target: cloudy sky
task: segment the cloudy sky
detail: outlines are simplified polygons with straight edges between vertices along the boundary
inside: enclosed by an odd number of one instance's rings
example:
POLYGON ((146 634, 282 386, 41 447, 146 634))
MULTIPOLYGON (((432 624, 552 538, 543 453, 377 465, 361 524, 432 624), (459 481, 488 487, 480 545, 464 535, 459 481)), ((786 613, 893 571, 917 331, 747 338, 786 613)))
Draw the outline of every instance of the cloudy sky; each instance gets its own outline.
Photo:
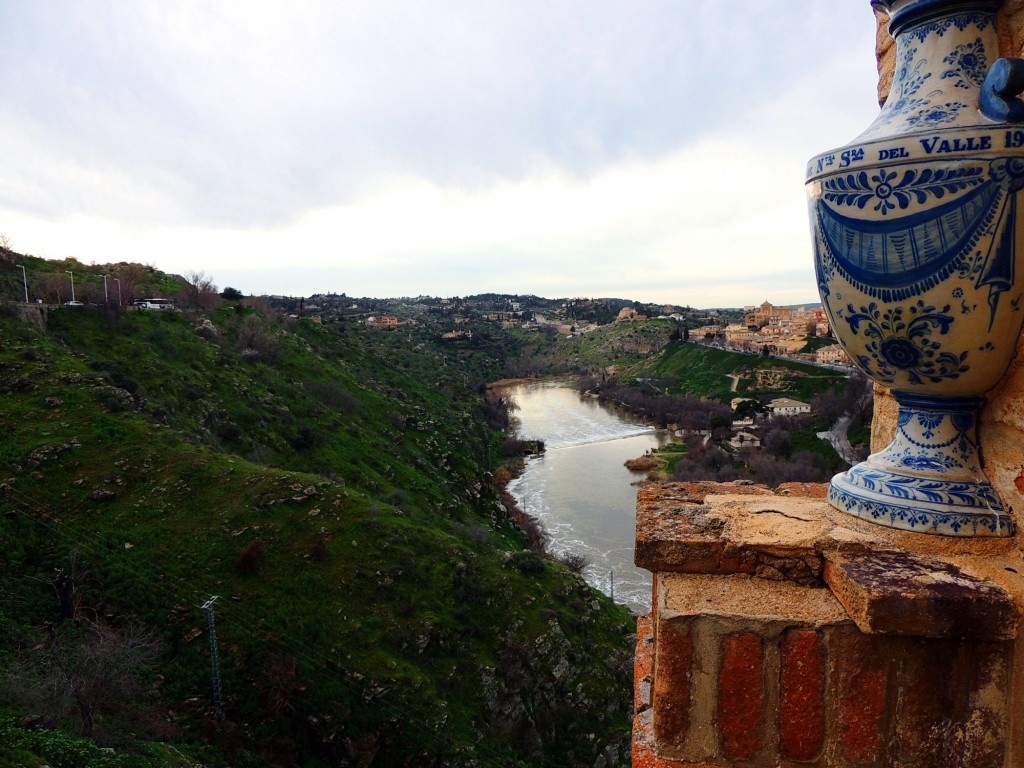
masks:
POLYGON ((813 154, 846 143, 875 116, 874 22, 867 0, 796 3, 780 0, 411 0, 219 1, 0 0, 0 228, 16 250, 50 258, 75 257, 83 262, 140 261, 170 272, 204 271, 217 285, 254 293, 302 295, 330 291, 356 296, 463 295, 487 291, 561 296, 614 296, 703 307, 816 300, 803 189, 804 162, 813 154))

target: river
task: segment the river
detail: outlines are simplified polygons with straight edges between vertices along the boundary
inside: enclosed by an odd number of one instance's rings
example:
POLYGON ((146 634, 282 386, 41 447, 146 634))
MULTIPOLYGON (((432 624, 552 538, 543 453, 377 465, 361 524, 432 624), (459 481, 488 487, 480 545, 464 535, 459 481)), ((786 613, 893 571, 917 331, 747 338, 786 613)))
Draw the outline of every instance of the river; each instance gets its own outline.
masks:
POLYGON ((600 405, 596 399, 579 396, 571 381, 549 381, 509 386, 506 391, 519 408, 513 414, 517 421, 516 435, 522 439, 544 440, 546 453, 528 459, 523 473, 509 484, 509 490, 524 511, 540 521, 549 537, 548 550, 555 555, 577 553, 588 561, 582 575, 591 586, 611 595, 613 583, 615 600, 640 613, 650 609, 651 574, 633 565, 635 526, 636 483, 646 475, 626 469, 623 463, 665 443, 669 437, 622 411, 600 405))

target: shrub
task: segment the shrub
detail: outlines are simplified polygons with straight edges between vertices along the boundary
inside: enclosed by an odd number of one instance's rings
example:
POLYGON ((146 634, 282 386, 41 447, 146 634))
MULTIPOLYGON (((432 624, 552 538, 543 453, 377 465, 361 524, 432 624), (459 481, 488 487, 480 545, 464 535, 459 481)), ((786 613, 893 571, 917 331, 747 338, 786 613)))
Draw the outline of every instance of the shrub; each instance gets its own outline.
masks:
POLYGON ((244 575, 249 575, 258 573, 261 567, 265 552, 261 539, 256 538, 241 552, 236 562, 236 566, 239 572, 244 575))
POLYGON ((585 567, 589 564, 587 558, 580 553, 572 552, 568 552, 561 555, 556 558, 572 572, 576 574, 581 574, 585 567))
POLYGON ((308 449, 317 445, 319 441, 318 435, 314 429, 308 425, 304 425, 299 428, 296 433, 287 439, 292 448, 298 451, 308 449))
POLYGON ((509 561, 511 565, 523 575, 535 575, 544 572, 544 563, 542 558, 537 554, 530 550, 523 550, 513 554, 509 561))

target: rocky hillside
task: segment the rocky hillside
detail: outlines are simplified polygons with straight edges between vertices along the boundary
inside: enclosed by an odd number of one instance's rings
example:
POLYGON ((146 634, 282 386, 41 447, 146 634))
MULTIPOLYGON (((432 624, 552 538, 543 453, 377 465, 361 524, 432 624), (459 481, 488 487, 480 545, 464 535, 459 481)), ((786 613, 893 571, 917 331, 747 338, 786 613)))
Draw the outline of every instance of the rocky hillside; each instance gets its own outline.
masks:
POLYGON ((626 764, 631 711, 631 617, 560 565, 529 550, 490 479, 500 440, 501 409, 485 399, 482 374, 502 373, 482 352, 465 361, 432 343, 429 335, 401 337, 343 322, 327 324, 279 316, 264 306, 222 301, 220 307, 182 312, 124 311, 80 307, 0 309, 0 505, 0 723, 15 747, 0 746, 0 765, 18 750, 53 765, 364 766, 608 766, 626 764), (61 735, 55 748, 16 726, 19 721, 47 733, 88 735, 117 755, 89 752, 61 735), (222 696, 218 702, 211 680, 210 614, 201 607, 212 595, 222 696))

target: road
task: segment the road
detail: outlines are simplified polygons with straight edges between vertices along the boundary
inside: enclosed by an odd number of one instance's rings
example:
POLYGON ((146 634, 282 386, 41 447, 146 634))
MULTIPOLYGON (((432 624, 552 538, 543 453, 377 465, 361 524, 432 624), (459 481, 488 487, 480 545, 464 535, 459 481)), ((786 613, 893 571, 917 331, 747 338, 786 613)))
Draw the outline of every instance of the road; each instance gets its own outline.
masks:
POLYGON ((851 421, 850 415, 843 414, 828 431, 817 433, 817 437, 830 443, 844 460, 852 466, 862 460, 853 449, 848 438, 848 431, 851 421))

